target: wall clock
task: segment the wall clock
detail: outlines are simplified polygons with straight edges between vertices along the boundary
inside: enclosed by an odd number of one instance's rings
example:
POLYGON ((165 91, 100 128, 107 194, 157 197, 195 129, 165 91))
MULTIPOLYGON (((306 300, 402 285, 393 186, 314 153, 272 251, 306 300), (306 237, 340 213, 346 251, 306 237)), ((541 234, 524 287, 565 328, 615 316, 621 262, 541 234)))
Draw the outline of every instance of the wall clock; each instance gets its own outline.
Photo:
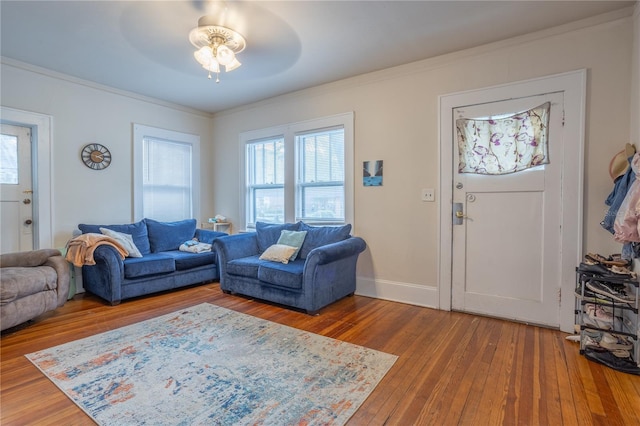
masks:
POLYGON ((109 150, 103 145, 96 143, 91 143, 84 146, 81 153, 81 157, 84 164, 88 167, 94 170, 100 170, 104 169, 110 165, 111 161, 111 154, 109 150))

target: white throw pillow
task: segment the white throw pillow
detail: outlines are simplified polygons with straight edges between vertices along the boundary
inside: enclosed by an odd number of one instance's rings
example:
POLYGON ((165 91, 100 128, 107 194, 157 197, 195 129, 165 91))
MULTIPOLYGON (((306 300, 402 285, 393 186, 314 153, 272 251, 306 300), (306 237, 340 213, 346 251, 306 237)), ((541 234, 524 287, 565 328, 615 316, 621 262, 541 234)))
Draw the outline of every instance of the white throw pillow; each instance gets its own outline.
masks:
POLYGON ((111 230, 107 228, 99 228, 101 233, 114 239, 120 243, 128 252, 128 257, 143 257, 141 253, 133 241, 132 235, 127 234, 111 230))
POLYGON ((286 264, 288 263, 290 258, 298 249, 295 247, 290 246, 281 244, 275 244, 269 247, 265 251, 259 258, 261 260, 265 260, 279 262, 286 264))

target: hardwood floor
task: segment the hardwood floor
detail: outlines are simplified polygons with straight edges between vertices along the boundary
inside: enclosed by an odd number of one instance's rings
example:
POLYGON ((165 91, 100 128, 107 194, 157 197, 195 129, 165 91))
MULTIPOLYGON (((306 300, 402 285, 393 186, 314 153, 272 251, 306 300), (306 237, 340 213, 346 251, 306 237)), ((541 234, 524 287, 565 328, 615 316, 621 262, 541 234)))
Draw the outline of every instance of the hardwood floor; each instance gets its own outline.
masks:
POLYGON ((22 355, 144 320, 200 303, 206 302, 279 323, 397 355, 399 359, 379 385, 349 421, 349 425, 623 425, 640 425, 640 377, 619 372, 589 361, 579 354, 579 344, 565 340, 566 334, 543 328, 461 313, 441 311, 357 296, 346 298, 322 310, 317 317, 237 296, 223 294, 216 283, 123 302, 120 306, 108 306, 96 297, 79 295, 53 313, 45 314, 29 325, 3 333, 1 340, 0 395, 2 425, 83 425, 94 423, 22 355))

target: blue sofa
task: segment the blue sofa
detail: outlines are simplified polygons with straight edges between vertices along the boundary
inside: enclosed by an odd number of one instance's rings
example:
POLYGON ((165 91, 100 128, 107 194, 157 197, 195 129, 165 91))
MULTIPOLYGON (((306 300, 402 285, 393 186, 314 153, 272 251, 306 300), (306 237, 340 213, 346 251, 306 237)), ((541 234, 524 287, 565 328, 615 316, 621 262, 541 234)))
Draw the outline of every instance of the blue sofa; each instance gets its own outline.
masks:
POLYGON ((218 238, 228 236, 224 233, 201 229, 196 229, 196 220, 192 219, 175 222, 161 222, 150 219, 144 219, 133 224, 115 225, 98 225, 80 224, 78 227, 82 233, 101 233, 100 228, 105 228, 121 233, 131 235, 134 243, 142 257, 127 257, 123 260, 114 247, 107 245, 101 245, 96 248, 93 256, 96 264, 82 266, 83 287, 88 291, 108 301, 113 305, 119 304, 121 300, 195 284, 210 282, 219 279, 216 253, 212 251, 201 253, 192 253, 179 250, 180 245, 196 237, 202 243, 212 244, 218 238))
POLYGON ((350 235, 351 225, 336 227, 313 227, 302 222, 282 224, 269 224, 258 222, 256 226, 256 232, 239 234, 219 239, 214 242, 214 248, 219 257, 220 279, 221 290, 226 293, 236 293, 300 309, 312 314, 331 303, 354 293, 356 286, 356 265, 359 254, 365 250, 366 244, 363 239, 350 235), (286 232, 306 232, 303 242, 294 258, 286 263, 259 258, 271 247, 279 242, 286 232))

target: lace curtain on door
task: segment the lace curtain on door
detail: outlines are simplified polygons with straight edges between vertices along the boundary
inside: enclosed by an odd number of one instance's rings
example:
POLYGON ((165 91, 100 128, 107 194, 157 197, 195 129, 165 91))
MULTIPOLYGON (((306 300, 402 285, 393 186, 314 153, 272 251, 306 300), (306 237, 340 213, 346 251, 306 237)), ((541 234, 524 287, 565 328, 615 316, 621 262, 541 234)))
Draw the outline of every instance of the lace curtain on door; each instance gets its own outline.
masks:
POLYGON ((458 169, 459 173, 469 173, 491 175, 509 174, 537 166, 549 163, 548 154, 548 130, 550 103, 548 102, 542 105, 527 111, 511 115, 507 117, 482 119, 457 119, 456 123, 458 142, 459 162, 458 169))

